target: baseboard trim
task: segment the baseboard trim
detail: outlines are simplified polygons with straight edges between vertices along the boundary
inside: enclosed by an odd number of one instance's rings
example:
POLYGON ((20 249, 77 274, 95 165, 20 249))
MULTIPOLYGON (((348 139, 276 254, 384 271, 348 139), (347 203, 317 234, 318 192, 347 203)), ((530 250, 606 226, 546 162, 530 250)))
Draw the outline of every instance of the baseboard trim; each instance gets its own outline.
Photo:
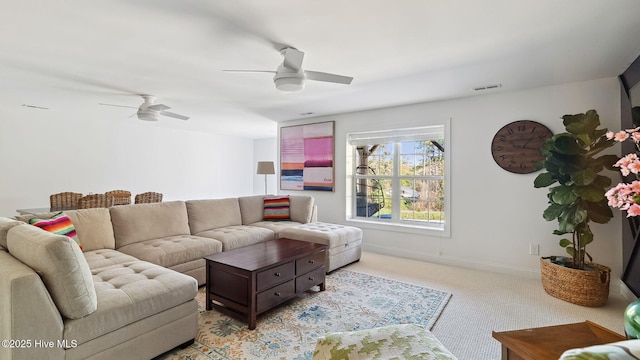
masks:
MULTIPOLYGON (((540 269, 523 268, 492 263, 475 261, 463 258, 441 255, 417 254, 414 252, 403 251, 402 249, 390 248, 363 243, 362 248, 363 251, 368 251, 380 254, 434 263, 478 270, 520 276, 535 279, 541 279, 540 269)), ((617 293, 625 300, 629 302, 633 301, 637 298, 620 279, 611 279, 610 284, 610 294, 617 293)))
POLYGON ((522 268, 522 267, 507 266, 500 264, 475 261, 464 258, 441 255, 418 254, 414 252, 405 251, 401 249, 384 247, 375 245, 366 244, 363 241, 362 250, 387 255, 447 265, 486 271, 490 272, 516 275, 530 278, 539 279, 540 275, 539 269, 522 268))

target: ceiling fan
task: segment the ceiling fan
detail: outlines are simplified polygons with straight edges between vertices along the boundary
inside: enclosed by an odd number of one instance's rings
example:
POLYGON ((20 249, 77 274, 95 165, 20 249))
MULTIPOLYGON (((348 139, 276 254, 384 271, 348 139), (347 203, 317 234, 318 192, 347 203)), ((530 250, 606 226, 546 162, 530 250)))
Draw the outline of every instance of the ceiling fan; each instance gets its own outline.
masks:
POLYGON ((275 73, 273 78, 275 85, 278 90, 287 92, 294 91, 298 91, 303 89, 305 85, 305 80, 311 80, 336 83, 345 84, 349 85, 354 78, 345 76, 321 72, 305 70, 302 69, 302 63, 304 56, 304 52, 298 50, 290 47, 286 47, 279 51, 284 58, 283 62, 279 65, 276 71, 260 70, 222 70, 228 72, 257 73, 275 73))
MULTIPOLYGON (((179 119, 184 120, 188 120, 190 117, 166 111, 164 111, 170 109, 170 107, 164 104, 154 104, 156 97, 151 95, 146 95, 142 94, 144 95, 140 95, 145 101, 139 106, 137 112, 133 115, 137 115, 138 119, 148 121, 158 121, 160 115, 179 119)), ((136 107, 121 105, 103 103, 99 103, 99 105, 112 106, 132 108, 136 109, 136 107)))

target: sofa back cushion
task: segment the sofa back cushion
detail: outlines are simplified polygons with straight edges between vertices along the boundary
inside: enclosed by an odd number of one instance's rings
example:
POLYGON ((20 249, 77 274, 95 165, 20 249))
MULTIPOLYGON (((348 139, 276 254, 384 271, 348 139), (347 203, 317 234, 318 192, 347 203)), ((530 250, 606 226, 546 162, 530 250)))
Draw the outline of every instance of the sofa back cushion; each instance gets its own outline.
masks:
POLYGON ((242 224, 246 225, 262 221, 263 219, 263 210, 264 202, 263 200, 265 196, 246 196, 244 197, 239 197, 238 200, 240 207, 241 212, 242 224))
MULTIPOLYGON (((90 209, 68 210, 64 211, 73 224, 77 233, 78 240, 82 245, 82 250, 86 252, 101 249, 115 249, 115 239, 109 209, 105 208, 88 208, 90 209)), ((32 218, 48 219, 61 212, 50 212, 51 213, 17 215, 15 219, 29 223, 32 218)))
POLYGON ((290 196, 290 217, 292 221, 303 223, 307 223, 311 222, 314 209, 314 198, 310 196, 290 196))
POLYGON ((109 209, 105 208, 88 208, 90 209, 69 210, 65 212, 71 220, 76 230, 78 238, 82 246, 83 252, 104 249, 115 249, 115 239, 109 209))
POLYGON ((73 239, 79 246, 82 250, 82 245, 79 240, 77 234, 76 230, 70 218, 63 212, 59 212, 50 218, 42 219, 35 217, 29 220, 29 224, 40 228, 46 231, 54 233, 60 235, 64 235, 69 237, 73 239))
POLYGON ((147 240, 179 235, 186 235, 190 234, 189 225, 185 203, 184 201, 175 201, 171 202, 114 206, 109 208, 115 239, 116 249, 131 244, 147 240))
POLYGON ((190 228, 192 234, 196 234, 205 231, 230 226, 242 225, 242 220, 239 203, 237 198, 229 198, 225 199, 191 200, 186 202, 190 228))
POLYGON ((70 319, 77 319, 95 312, 97 308, 97 298, 90 268, 84 257, 82 252, 74 240, 66 236, 53 234, 31 225, 24 224, 12 227, 8 232, 7 241, 9 252, 16 258, 36 271, 41 277, 60 313, 70 319))
MULTIPOLYGON (((242 224, 246 225, 258 222, 263 221, 264 209, 264 200, 265 196, 246 196, 238 198, 242 219, 242 224)), ((302 195, 298 196, 293 195, 289 197, 289 202, 290 220, 295 222, 306 223, 311 222, 314 209, 314 198, 310 196, 306 196, 302 195)), ((278 197, 276 196, 267 196, 270 197, 278 197)))
POLYGON ((0 217, 0 251, 2 248, 7 249, 7 234, 9 229, 13 227, 25 223, 13 219, 4 217, 0 217))

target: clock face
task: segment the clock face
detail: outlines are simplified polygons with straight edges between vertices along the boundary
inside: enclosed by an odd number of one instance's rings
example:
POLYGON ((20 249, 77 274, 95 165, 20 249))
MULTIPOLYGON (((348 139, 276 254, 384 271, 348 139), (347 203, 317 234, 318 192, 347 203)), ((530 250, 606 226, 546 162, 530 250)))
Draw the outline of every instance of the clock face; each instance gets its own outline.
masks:
POLYGON ((536 163, 540 162, 543 158, 540 151, 546 140, 554 135, 546 126, 538 122, 529 120, 518 120, 510 123, 501 128, 494 136, 491 146, 491 151, 494 159, 497 164, 504 169, 512 173, 523 174, 535 172, 537 170, 536 163))

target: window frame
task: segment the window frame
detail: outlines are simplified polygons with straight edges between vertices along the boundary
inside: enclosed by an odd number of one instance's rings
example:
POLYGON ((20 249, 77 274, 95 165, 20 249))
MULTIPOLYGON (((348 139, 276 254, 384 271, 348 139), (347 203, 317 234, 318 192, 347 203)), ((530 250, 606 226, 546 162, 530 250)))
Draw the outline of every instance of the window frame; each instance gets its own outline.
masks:
MULTIPOLYGON (((377 131, 354 132, 346 135, 347 173, 346 222, 364 228, 412 233, 441 237, 450 237, 451 219, 451 151, 450 118, 443 121, 435 122, 414 128, 392 129, 377 131), (391 197, 392 203, 392 219, 379 219, 360 216, 356 215, 357 206, 356 191, 356 183, 358 179, 371 178, 391 180, 393 189, 400 189, 402 179, 408 178, 400 172, 401 154, 400 142, 407 141, 423 141, 428 139, 420 139, 412 134, 426 128, 433 128, 442 126, 444 142, 444 172, 443 176, 444 186, 444 220, 440 227, 431 222, 424 223, 417 221, 400 219, 400 213, 401 195, 392 193, 391 197), (360 175, 356 177, 356 166, 358 165, 357 140, 353 141, 354 138, 381 137, 386 134, 395 134, 384 143, 393 142, 393 175, 360 175)), ((434 177, 431 175, 408 176, 412 179, 428 179, 434 177)))

